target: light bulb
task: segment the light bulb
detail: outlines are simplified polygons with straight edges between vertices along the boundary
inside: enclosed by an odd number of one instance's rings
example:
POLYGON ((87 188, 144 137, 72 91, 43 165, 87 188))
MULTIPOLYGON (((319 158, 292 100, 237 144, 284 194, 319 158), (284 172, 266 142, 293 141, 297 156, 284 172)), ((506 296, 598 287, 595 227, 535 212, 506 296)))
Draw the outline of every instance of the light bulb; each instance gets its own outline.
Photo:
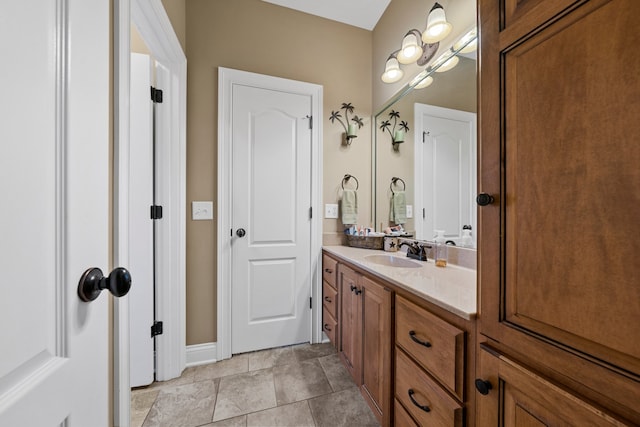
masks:
POLYGON ((415 62, 422 55, 423 51, 421 45, 420 47, 419 39, 413 32, 409 32, 403 39, 402 48, 397 57, 398 61, 402 64, 409 64, 415 62))
POLYGON ((444 39, 452 30, 452 25, 447 22, 444 10, 440 4, 436 2, 430 12, 427 21, 427 26, 425 30, 422 34, 422 39, 424 43, 435 43, 444 39))

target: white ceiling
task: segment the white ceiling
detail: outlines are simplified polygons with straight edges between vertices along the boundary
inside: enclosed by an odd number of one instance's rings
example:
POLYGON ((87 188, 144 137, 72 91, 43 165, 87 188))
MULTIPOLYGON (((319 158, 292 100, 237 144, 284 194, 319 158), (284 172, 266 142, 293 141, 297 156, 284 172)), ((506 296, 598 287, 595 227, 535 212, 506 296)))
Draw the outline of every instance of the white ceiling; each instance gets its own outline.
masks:
POLYGON ((384 12, 391 0, 282 0, 263 0, 263 1, 325 18, 369 30, 373 29, 384 12))

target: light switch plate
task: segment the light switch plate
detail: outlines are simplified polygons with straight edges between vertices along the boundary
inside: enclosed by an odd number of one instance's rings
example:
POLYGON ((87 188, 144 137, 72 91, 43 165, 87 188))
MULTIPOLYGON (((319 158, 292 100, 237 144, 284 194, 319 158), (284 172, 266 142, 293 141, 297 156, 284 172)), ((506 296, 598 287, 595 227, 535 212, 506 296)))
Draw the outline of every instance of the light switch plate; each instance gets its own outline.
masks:
POLYGON ((413 206, 411 205, 406 205, 406 214, 407 218, 413 218, 413 206))
POLYGON ((192 220, 213 220, 213 201, 192 201, 192 220))
POLYGON ((338 218, 338 205, 336 204, 325 204, 325 213, 324 217, 327 218, 338 218))

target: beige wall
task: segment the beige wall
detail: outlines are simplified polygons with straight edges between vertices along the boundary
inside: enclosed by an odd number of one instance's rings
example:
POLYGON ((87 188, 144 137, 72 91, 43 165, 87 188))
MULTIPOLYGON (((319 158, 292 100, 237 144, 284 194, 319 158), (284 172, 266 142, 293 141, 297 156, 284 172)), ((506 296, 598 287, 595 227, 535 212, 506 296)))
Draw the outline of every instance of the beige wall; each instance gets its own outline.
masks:
MULTIPOLYGON (((342 176, 346 173, 354 174, 360 182, 360 221, 365 224, 370 222, 371 164, 371 66, 372 32, 305 14, 257 0, 190 0, 186 5, 186 30, 188 70, 187 187, 187 203, 196 200, 212 200, 217 204, 217 67, 226 67, 324 85, 324 116, 315 120, 323 126, 323 160, 324 164, 323 193, 324 203, 337 203, 342 176), (341 146, 342 127, 327 120, 331 111, 339 108, 342 102, 351 102, 355 107, 355 113, 365 118, 365 126, 350 147, 341 146)), ((192 221, 188 218, 187 227, 187 345, 216 341, 216 221, 192 221)), ((337 220, 323 220, 324 242, 330 241, 342 227, 337 220)))
POLYGON ((186 52, 186 0, 162 0, 163 5, 178 39, 184 52, 186 52))

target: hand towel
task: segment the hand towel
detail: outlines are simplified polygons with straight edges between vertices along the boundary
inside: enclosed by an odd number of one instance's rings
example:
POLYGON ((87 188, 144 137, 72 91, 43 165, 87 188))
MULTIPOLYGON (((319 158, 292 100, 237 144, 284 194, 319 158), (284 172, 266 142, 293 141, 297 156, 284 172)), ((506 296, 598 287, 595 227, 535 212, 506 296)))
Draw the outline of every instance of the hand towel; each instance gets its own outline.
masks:
POLYGON ((345 225, 357 224, 358 205, 357 200, 357 194, 355 190, 350 190, 344 189, 341 202, 342 218, 342 223, 345 225))
POLYGON ((391 200, 390 215, 390 221, 398 225, 406 223, 406 196, 404 191, 396 191, 392 196, 391 200))

